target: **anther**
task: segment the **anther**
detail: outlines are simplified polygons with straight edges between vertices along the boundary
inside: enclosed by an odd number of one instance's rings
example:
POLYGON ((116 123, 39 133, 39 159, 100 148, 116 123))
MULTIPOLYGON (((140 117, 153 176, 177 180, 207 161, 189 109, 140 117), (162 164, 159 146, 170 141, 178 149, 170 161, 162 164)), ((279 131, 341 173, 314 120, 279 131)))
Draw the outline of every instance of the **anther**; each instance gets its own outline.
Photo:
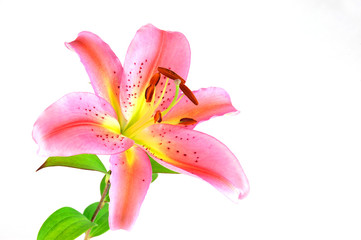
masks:
POLYGON ((149 84, 152 85, 158 86, 157 85, 160 79, 160 73, 156 73, 156 75, 155 73, 151 79, 149 84))
POLYGON ((154 123, 158 122, 158 123, 162 122, 162 116, 160 110, 159 110, 155 113, 154 118, 154 123))
POLYGON ((192 92, 187 86, 182 83, 179 86, 182 91, 188 98, 190 100, 196 105, 198 105, 198 101, 192 92))
POLYGON ((146 102, 151 102, 154 92, 155 88, 155 86, 156 85, 152 84, 148 86, 145 92, 145 96, 146 102))
POLYGON ((184 125, 189 125, 196 124, 197 122, 197 121, 191 118, 182 118, 181 120, 180 118, 179 124, 184 125))
POLYGON ((158 67, 158 71, 165 76, 173 80, 180 79, 182 84, 186 83, 185 82, 185 80, 183 78, 173 71, 162 67, 158 67))

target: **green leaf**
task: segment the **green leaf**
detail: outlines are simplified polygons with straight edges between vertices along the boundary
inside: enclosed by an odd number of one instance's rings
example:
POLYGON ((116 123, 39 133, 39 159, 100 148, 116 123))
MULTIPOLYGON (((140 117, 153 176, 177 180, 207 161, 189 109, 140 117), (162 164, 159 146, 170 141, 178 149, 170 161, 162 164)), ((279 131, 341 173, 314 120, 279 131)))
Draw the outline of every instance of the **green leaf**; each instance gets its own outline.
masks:
MULTIPOLYGON (((106 186, 105 179, 107 176, 108 175, 105 175, 102 180, 100 184, 100 195, 102 196, 103 193, 106 186)), ((109 195, 109 191, 110 187, 107 192, 107 194, 104 200, 105 202, 109 202, 110 200, 109 195)))
MULTIPOLYGON (((104 233, 109 230, 109 222, 108 224, 109 210, 108 212, 109 207, 108 203, 105 203, 98 213, 94 221, 97 225, 91 229, 89 236, 92 237, 98 236, 104 233)), ((100 202, 96 202, 90 205, 85 209, 83 214, 85 215, 90 221, 92 217, 99 203, 100 202)))
POLYGON ((154 182, 158 177, 158 173, 152 173, 152 181, 150 182, 154 182))
POLYGON ((167 173, 178 174, 178 173, 169 169, 165 167, 164 167, 158 163, 152 158, 148 155, 151 162, 152 168, 153 173, 167 173))
POLYGON ((64 207, 59 209, 49 216, 43 224, 38 233, 37 240, 72 240, 76 238, 86 231, 90 228, 96 226, 96 224, 92 222, 82 214, 76 210, 72 208, 68 207, 64 207))
POLYGON ((38 171, 41 169, 48 167, 55 166, 62 166, 76 168, 80 169, 98 171, 103 173, 107 173, 107 171, 100 159, 95 155, 93 154, 81 154, 79 155, 72 156, 66 157, 50 157, 36 170, 38 171))

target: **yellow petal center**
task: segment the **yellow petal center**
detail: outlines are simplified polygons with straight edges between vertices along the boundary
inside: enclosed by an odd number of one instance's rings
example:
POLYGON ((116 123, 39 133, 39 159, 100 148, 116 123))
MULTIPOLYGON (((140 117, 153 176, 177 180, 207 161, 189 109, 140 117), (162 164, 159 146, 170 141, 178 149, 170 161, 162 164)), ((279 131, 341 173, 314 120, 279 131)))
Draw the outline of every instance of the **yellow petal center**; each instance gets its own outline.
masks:
MULTIPOLYGON (((152 91, 153 97, 149 96, 149 92, 145 92, 143 95, 146 97, 139 99, 137 106, 131 118, 128 122, 124 129, 122 134, 130 138, 134 137, 134 136, 145 128, 156 123, 160 123, 162 118, 178 103, 181 98, 182 97, 178 98, 179 92, 179 87, 180 81, 173 81, 176 85, 176 92, 172 102, 171 103, 168 108, 161 112, 157 110, 162 101, 168 85, 169 78, 167 78, 160 96, 156 102, 155 98, 156 100, 155 96, 156 90, 152 91)), ((154 84, 156 83, 150 83, 154 85, 149 85, 155 88, 160 87, 154 84)))

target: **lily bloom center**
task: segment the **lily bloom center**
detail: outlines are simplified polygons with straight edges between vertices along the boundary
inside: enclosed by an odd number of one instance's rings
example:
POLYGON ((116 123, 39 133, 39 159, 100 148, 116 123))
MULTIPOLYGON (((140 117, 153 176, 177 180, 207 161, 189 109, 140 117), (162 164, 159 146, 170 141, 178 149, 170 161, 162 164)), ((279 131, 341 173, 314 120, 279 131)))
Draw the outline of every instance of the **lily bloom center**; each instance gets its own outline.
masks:
MULTIPOLYGON (((132 138, 137 135, 140 131, 152 125, 157 123, 161 123, 164 116, 180 101, 183 96, 186 96, 192 102, 196 105, 198 105, 198 101, 192 92, 185 84, 185 80, 180 76, 176 73, 171 70, 162 67, 158 67, 158 72, 152 76, 152 77, 149 81, 148 85, 144 92, 144 97, 141 97, 135 110, 134 113, 127 123, 123 129, 122 134, 127 137, 132 138), (171 89, 167 89, 171 84, 175 84, 175 94, 173 99, 169 106, 163 111, 158 110, 164 98, 164 94, 171 89), (159 81, 162 74, 166 79, 165 84, 159 84, 159 81), (157 87, 161 89, 161 94, 156 99, 155 95, 157 87), (179 96, 179 90, 183 91, 183 95, 179 96)), ((188 125, 197 123, 197 121, 191 118, 183 118, 179 120, 179 124, 184 125, 188 125)))

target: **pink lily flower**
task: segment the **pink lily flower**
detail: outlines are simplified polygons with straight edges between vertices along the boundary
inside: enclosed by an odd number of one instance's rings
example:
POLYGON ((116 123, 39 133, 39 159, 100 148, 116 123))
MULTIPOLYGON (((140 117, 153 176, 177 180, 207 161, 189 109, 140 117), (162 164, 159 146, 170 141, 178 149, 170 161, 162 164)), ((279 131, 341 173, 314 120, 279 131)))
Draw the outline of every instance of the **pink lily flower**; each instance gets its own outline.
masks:
POLYGON ((109 222, 111 230, 122 229, 129 230, 135 221, 152 179, 152 170, 148 154, 162 165, 174 171, 198 177, 208 182, 232 200, 236 201, 246 196, 249 190, 248 181, 236 157, 225 145, 209 135, 193 130, 196 125, 213 117, 237 111, 232 105, 229 95, 223 89, 213 87, 191 92, 185 85, 190 63, 190 46, 184 35, 178 32, 163 31, 151 25, 146 25, 139 29, 129 47, 123 67, 109 46, 96 35, 89 32, 81 32, 73 42, 66 43, 67 47, 78 54, 90 78, 95 94, 79 92, 67 94, 47 108, 40 116, 34 125, 33 138, 39 146, 39 153, 44 156, 68 156, 85 153, 92 154, 110 155, 111 183, 110 193, 109 222))

